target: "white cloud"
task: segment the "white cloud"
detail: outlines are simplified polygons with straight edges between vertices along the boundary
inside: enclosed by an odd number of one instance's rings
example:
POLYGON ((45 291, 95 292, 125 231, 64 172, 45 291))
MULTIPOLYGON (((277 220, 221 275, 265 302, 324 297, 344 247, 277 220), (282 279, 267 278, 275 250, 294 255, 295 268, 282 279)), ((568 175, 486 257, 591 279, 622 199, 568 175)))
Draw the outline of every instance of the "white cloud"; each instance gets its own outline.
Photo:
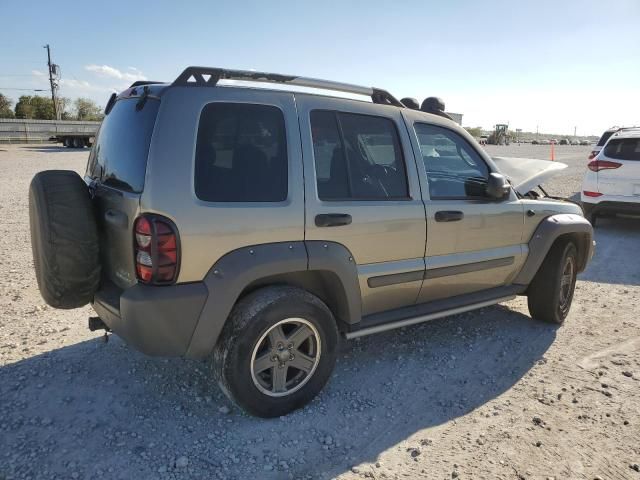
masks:
POLYGON ((139 70, 134 67, 129 67, 131 72, 122 71, 114 67, 107 65, 101 65, 91 64, 86 66, 85 65, 85 70, 89 71, 101 77, 112 78, 120 80, 132 81, 141 80, 146 80, 146 77, 139 70))
POLYGON ((88 89, 97 88, 92 86, 89 82, 83 80, 69 79, 61 79, 59 83, 62 86, 72 88, 84 89, 88 89))
POLYGON ((31 72, 33 76, 38 77, 44 77, 45 75, 45 73, 38 70, 32 70, 31 72))

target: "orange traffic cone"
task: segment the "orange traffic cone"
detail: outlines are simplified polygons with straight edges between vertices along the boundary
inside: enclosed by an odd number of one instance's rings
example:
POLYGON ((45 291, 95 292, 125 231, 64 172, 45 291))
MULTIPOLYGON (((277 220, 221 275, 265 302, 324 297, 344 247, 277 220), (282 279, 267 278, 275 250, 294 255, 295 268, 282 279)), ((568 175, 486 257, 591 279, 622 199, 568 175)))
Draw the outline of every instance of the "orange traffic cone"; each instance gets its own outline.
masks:
POLYGON ((552 142, 551 141, 551 146, 550 159, 551 161, 555 161, 554 147, 554 143, 552 142))

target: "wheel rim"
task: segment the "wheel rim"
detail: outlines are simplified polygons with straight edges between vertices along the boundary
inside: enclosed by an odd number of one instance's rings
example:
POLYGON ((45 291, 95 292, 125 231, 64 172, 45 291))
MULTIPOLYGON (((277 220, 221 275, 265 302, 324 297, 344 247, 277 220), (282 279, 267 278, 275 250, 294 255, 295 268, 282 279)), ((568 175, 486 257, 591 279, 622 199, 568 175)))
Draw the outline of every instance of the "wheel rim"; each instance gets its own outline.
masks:
POLYGON ((568 310, 571 298, 575 267, 574 258, 570 256, 566 258, 561 278, 560 286, 559 305, 560 309, 564 314, 568 310))
POLYGON ((303 318, 287 318, 271 326, 260 338, 253 349, 250 366, 252 379, 256 388, 266 395, 273 397, 280 397, 289 395, 300 389, 310 380, 318 365, 321 354, 321 342, 319 333, 313 324, 303 318))

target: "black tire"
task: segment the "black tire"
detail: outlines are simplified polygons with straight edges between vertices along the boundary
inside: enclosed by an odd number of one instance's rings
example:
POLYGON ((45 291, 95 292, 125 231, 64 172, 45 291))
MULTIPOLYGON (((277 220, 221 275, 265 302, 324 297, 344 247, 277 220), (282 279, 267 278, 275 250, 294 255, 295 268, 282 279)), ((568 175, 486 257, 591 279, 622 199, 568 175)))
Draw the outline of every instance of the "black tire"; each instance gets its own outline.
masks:
POLYGON ((581 205, 584 213, 585 218, 590 222, 593 228, 596 228, 597 216, 595 213, 595 209, 593 205, 586 203, 583 202, 581 205))
POLYGON ((73 144, 74 148, 83 148, 84 146, 84 139, 83 139, 79 137, 74 137, 73 140, 73 144))
POLYGON ((72 171, 52 170, 37 173, 32 180, 29 191, 29 211, 32 249, 37 283, 42 296, 47 303, 53 307, 64 309, 78 308, 91 302, 98 288, 100 279, 99 241, 97 227, 92 204, 86 184, 78 174, 72 171))
MULTIPOLYGON (((318 394, 327 382, 335 365, 338 334, 334 317, 324 302, 305 290, 288 286, 274 286, 260 289, 249 294, 236 304, 225 326, 213 353, 213 370, 220 387, 233 402, 251 414, 262 417, 279 417, 304 406, 318 394), (263 371, 267 379, 271 377, 275 386, 275 376, 278 354, 268 335, 279 322, 296 319, 305 320, 314 327, 319 339, 316 349, 318 360, 310 374, 291 389, 291 393, 274 393, 275 389, 266 394, 267 387, 263 386, 255 374, 253 358, 261 345, 269 345, 265 352, 275 364, 263 371)), ((295 382, 295 376, 305 372, 288 367, 284 371, 285 380, 291 374, 295 374, 290 382, 295 382)), ((314 343, 315 336, 304 342, 314 343)))
POLYGON ((578 258, 576 246, 571 242, 564 242, 560 241, 553 245, 535 276, 528 289, 528 308, 532 318, 552 323, 562 324, 569 312, 574 294, 577 271, 577 262, 578 258), (567 273, 570 267, 571 273, 567 273), (562 282, 565 276, 565 283, 562 282))
POLYGON ((68 137, 64 137, 63 142, 64 147, 71 148, 72 146, 71 139, 68 137))

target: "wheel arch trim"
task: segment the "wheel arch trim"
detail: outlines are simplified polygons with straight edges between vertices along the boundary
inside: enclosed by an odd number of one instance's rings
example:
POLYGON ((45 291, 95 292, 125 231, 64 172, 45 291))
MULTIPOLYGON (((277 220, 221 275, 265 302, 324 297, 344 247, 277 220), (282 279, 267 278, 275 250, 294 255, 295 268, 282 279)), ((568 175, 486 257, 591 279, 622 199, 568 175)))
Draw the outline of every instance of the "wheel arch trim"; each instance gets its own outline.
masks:
POLYGON ((357 323, 361 318, 361 298, 355 260, 347 248, 340 243, 320 241, 294 241, 258 245, 237 249, 221 257, 207 273, 204 282, 209 294, 193 333, 185 356, 189 358, 206 358, 212 351, 226 321, 236 302, 247 292, 266 284, 264 282, 272 279, 277 283, 288 283, 287 278, 299 278, 304 275, 325 274, 339 282, 340 286, 333 285, 331 290, 333 296, 323 298, 312 290, 318 296, 328 304, 338 322, 357 323))
POLYGON ((578 252, 578 274, 584 270, 592 256, 594 247, 592 226, 584 217, 574 214, 557 214, 548 217, 541 221, 528 243, 529 254, 522 268, 513 281, 514 284, 529 285, 538 271, 548 253, 555 242, 561 237, 571 238, 575 241, 578 252))

